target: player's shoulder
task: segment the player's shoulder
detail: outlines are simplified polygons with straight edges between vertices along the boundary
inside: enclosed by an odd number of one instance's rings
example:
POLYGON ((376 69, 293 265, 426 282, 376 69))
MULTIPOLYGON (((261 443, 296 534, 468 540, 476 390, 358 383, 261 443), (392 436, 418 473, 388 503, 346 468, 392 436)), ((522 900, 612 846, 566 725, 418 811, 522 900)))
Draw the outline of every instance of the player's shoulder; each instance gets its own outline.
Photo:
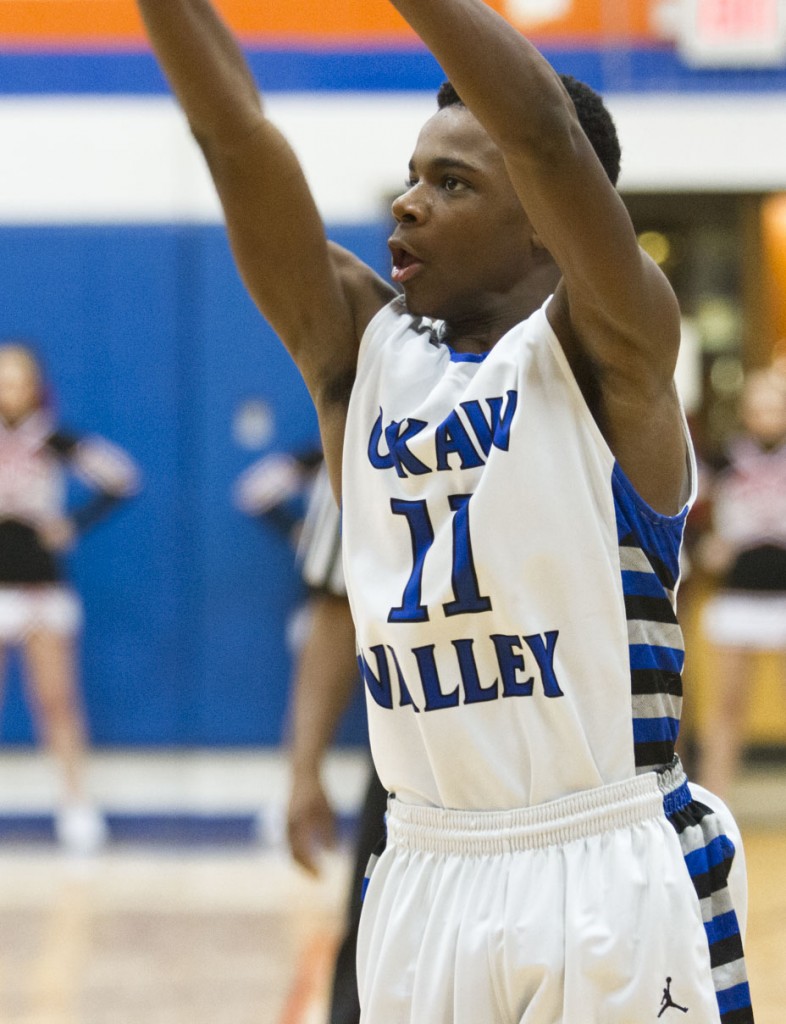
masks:
POLYGON ((350 304, 358 340, 361 338, 367 326, 380 310, 387 305, 396 297, 397 293, 391 284, 383 279, 376 271, 355 254, 334 242, 329 242, 330 252, 335 272, 338 276, 342 289, 350 304))

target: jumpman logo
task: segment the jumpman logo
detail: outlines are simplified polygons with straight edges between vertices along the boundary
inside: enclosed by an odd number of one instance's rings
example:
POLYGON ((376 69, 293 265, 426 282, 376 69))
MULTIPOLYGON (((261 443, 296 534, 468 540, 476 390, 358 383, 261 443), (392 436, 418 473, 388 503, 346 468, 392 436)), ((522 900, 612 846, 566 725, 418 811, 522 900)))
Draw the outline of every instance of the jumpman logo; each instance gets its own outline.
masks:
POLYGON ((681 1006, 673 1001, 670 991, 671 977, 666 977, 666 987, 664 988, 661 1003, 661 1009, 658 1015, 659 1019, 668 1008, 674 1008, 684 1013, 688 1013, 688 1008, 681 1006))

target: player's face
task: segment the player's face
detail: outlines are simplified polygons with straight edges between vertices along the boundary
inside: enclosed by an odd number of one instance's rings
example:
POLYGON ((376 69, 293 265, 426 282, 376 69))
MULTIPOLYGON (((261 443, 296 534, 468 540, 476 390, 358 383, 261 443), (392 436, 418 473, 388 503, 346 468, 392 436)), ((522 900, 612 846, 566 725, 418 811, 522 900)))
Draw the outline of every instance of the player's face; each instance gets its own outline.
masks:
POLYGON ((406 191, 392 203, 392 212, 397 223, 389 242, 393 260, 392 279, 402 286, 410 312, 451 321, 491 315, 508 304, 528 272, 532 248, 532 228, 511 185, 500 151, 468 109, 457 105, 442 109, 423 126, 410 165, 406 191))
POLYGON ((26 416, 40 406, 41 394, 40 376, 33 360, 18 349, 10 348, 5 350, 0 350, 0 416, 8 422, 14 422, 26 416))

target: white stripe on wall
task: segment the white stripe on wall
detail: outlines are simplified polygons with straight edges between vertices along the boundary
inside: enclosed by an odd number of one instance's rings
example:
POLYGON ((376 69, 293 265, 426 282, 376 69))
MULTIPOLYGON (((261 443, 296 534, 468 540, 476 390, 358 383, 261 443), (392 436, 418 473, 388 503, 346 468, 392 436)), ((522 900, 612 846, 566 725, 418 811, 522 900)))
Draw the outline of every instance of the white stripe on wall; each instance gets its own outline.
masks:
POLYGON ((616 121, 623 148, 623 172, 620 184, 623 190, 640 192, 687 191, 779 191, 786 188, 786 93, 763 95, 715 94, 711 96, 613 96, 607 101, 616 121))
MULTIPOLYGON (((175 103, 167 97, 131 98, 16 97, 0 100, 0 222, 8 224, 219 222, 220 210, 199 152, 175 103)), ((786 190, 786 98, 782 96, 715 96, 609 96, 623 143, 623 189, 631 191, 786 190)), ((401 189, 418 129, 435 108, 433 98, 422 94, 342 94, 338 96, 292 94, 270 97, 269 114, 280 125, 300 157, 325 221, 336 223, 362 223, 378 218, 387 197, 401 189)))
MULTIPOLYGON (((219 222, 221 213, 200 153, 177 106, 170 98, 27 98, 0 100, 0 223, 219 222)), ((271 118, 278 123, 299 155, 325 221, 337 223, 364 223, 378 218, 385 196, 402 188, 409 157, 420 125, 435 108, 430 97, 391 97, 286 95, 272 97, 267 105, 271 118)))

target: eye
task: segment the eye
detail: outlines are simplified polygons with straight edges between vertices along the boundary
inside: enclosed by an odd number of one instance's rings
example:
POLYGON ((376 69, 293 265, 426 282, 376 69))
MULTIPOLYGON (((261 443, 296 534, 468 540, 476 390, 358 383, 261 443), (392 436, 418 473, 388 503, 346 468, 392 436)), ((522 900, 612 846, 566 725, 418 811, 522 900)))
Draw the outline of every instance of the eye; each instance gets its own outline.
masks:
POLYGON ((406 191, 412 188, 418 183, 418 179, 411 175, 404 179, 404 184, 406 191))
POLYGON ((449 192, 457 192, 467 187, 466 184, 454 176, 448 175, 443 180, 443 188, 449 192))

